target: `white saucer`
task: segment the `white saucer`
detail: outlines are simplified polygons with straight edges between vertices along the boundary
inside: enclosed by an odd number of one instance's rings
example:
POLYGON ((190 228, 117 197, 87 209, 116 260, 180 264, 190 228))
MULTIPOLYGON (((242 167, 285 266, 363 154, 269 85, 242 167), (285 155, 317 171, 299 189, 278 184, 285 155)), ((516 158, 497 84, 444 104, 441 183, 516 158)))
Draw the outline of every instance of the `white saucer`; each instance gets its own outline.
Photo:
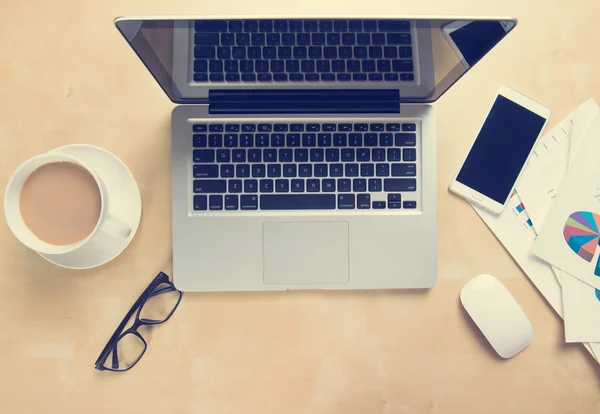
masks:
POLYGON ((52 263, 65 268, 74 269, 87 269, 100 266, 112 260, 125 250, 135 235, 141 219, 141 195, 134 177, 122 161, 110 152, 96 146, 75 144, 57 148, 54 151, 76 156, 89 165, 100 177, 105 184, 110 195, 109 208, 118 218, 126 222, 132 229, 130 236, 126 239, 118 239, 112 238, 110 242, 95 235, 86 245, 74 252, 57 255, 39 254, 52 263))

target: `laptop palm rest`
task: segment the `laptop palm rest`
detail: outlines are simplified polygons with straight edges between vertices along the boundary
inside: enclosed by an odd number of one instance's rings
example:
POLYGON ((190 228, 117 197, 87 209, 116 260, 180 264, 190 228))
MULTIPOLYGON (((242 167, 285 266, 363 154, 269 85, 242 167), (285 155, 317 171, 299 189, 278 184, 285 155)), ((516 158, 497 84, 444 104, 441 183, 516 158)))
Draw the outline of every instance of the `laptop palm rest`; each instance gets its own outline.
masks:
POLYGON ((343 284, 349 282, 349 227, 348 222, 265 222, 263 226, 263 279, 265 284, 287 284, 291 285, 314 284, 343 284))

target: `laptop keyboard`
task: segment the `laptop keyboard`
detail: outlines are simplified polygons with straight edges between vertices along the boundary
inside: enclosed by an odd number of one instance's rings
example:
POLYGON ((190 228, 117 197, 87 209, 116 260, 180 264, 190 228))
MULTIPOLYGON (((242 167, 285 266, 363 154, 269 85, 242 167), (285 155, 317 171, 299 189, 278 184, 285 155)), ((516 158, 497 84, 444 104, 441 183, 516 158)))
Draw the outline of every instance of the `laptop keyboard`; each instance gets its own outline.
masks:
POLYGON ((417 209, 417 177, 420 170, 417 142, 418 123, 379 122, 359 123, 337 122, 265 122, 196 123, 192 125, 193 165, 193 209, 197 211, 282 210, 326 210, 417 209))
POLYGON ((414 81, 413 42, 410 22, 405 20, 336 20, 195 20, 193 80, 199 82, 336 82, 360 81, 383 82, 414 81))

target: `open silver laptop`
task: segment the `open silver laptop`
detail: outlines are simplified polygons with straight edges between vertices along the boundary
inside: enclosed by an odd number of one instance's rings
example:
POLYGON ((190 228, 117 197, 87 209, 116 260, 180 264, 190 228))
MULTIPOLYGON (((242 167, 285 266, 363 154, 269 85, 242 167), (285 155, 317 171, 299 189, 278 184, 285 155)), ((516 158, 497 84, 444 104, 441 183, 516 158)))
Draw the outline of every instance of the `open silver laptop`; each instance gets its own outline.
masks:
POLYGON ((430 105, 490 50, 515 26, 515 19, 336 17, 303 18, 255 17, 199 17, 195 18, 127 17, 115 20, 119 30, 176 106, 172 115, 172 184, 174 283, 182 291, 239 291, 299 289, 376 289, 432 287, 437 278, 437 157, 434 107, 430 105))

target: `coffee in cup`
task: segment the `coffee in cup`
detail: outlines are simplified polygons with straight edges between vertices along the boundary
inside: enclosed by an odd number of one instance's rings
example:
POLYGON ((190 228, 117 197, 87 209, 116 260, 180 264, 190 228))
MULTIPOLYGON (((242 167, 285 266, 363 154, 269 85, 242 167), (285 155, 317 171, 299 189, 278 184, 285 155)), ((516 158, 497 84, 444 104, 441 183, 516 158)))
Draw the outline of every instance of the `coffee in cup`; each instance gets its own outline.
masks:
POLYGON ((84 239, 92 233, 100 217, 101 209, 101 194, 95 179, 86 169, 79 165, 68 161, 61 161, 46 164, 36 169, 25 181, 21 189, 19 200, 19 209, 24 222, 34 235, 44 242, 54 245, 71 245, 84 239))

